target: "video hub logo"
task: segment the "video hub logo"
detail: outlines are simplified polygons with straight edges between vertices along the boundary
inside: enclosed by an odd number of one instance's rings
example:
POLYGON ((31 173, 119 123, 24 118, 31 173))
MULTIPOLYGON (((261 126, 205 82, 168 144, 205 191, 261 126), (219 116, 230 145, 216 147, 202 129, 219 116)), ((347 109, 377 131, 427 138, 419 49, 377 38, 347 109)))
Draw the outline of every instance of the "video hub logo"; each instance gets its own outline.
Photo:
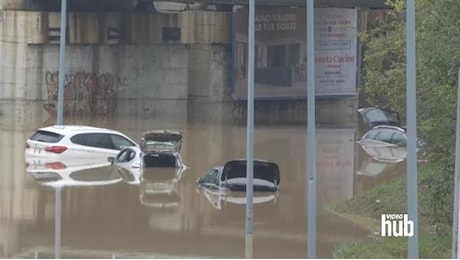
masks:
POLYGON ((382 214, 381 217, 381 233, 380 233, 382 237, 412 237, 414 234, 414 225, 413 221, 408 219, 408 214, 382 214))

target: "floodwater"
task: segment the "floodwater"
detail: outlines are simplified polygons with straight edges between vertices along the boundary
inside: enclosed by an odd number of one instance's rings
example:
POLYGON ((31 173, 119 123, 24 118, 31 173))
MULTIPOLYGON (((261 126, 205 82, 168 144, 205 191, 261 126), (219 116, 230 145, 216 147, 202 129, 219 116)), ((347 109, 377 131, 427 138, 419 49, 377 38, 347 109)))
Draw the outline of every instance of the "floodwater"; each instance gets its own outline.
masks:
MULTIPOLYGON (((138 142, 143 131, 153 129, 178 129, 185 133, 181 152, 184 162, 191 168, 185 171, 173 191, 167 193, 145 196, 144 186, 124 181, 119 175, 102 171, 95 177, 84 177, 101 181, 118 180, 104 185, 81 187, 63 187, 57 190, 40 185, 26 169, 24 161, 24 147, 26 139, 39 127, 52 123, 54 118, 46 122, 33 120, 21 125, 2 125, 0 131, 2 148, 0 180, 0 258, 55 258, 56 249, 61 258, 155 258, 160 257, 201 258, 245 258, 245 205, 234 198, 225 198, 205 193, 197 189, 196 180, 214 166, 223 165, 226 161, 246 157, 246 127, 233 124, 208 124, 188 122, 183 120, 150 120, 130 118, 94 119, 66 119, 66 123, 83 124, 112 128, 123 132, 138 142), (55 211, 56 202, 62 209, 62 214, 56 218, 55 211), (56 235, 55 226, 60 231, 56 235)), ((281 174, 280 191, 279 196, 262 203, 254 204, 253 258, 307 258, 306 169, 306 127, 292 126, 268 126, 256 125, 254 149, 255 157, 275 162, 279 165, 281 174)), ((328 205, 349 199, 378 184, 403 172, 404 168, 401 164, 390 164, 373 161, 356 143, 358 132, 355 128, 335 126, 317 128, 317 173, 318 177, 317 214, 317 258, 331 258, 336 246, 341 243, 370 239, 369 232, 326 211, 328 205)))

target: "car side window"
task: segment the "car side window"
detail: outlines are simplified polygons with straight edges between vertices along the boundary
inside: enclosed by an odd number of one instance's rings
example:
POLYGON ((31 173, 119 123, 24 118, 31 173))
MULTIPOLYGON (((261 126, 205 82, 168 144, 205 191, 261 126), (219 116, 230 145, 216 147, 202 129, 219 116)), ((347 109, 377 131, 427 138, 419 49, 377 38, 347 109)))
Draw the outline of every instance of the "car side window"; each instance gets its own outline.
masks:
POLYGON ((135 152, 131 150, 128 151, 130 151, 128 156, 127 161, 132 161, 130 160, 134 159, 135 155, 135 152))
POLYGON ((112 134, 110 135, 111 139, 112 144, 113 142, 114 148, 115 149, 120 150, 127 147, 131 146, 135 146, 136 145, 129 140, 124 137, 114 134, 112 134))
POLYGON ((378 141, 380 141, 390 143, 392 142, 392 139, 393 133, 389 131, 381 131, 378 137, 378 141))
POLYGON ((78 134, 70 138, 71 142, 75 144, 84 145, 86 146, 87 144, 87 136, 89 135, 85 134, 78 134))
POLYGON ((110 149, 115 149, 114 145, 111 138, 110 139, 110 135, 102 133, 95 133, 93 134, 88 134, 87 139, 87 145, 90 146, 99 148, 110 149))
POLYGON ((219 171, 215 170, 212 175, 211 180, 211 182, 215 184, 215 185, 219 185, 218 172, 219 171))
POLYGON ((128 157, 129 159, 130 150, 127 149, 121 152, 120 153, 116 158, 116 161, 119 162, 125 162, 129 161, 128 157))
POLYGON ((112 140, 111 140, 109 135, 101 133, 92 133, 88 134, 79 134, 74 136, 70 139, 73 143, 87 146, 100 148, 109 149, 114 149, 114 146, 112 140))
POLYGON ((376 131, 371 131, 364 137, 367 139, 375 140, 378 132, 376 131))
POLYGON ((393 137, 392 143, 396 145, 405 146, 407 145, 407 141, 405 137, 402 133, 395 133, 393 137))

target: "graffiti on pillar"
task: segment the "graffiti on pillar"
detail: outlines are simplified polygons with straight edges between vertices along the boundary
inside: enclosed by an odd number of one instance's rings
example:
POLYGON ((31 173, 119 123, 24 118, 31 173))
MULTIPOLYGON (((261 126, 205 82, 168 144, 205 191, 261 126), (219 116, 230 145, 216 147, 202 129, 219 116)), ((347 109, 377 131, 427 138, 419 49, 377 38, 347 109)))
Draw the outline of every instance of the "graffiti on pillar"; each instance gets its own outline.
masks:
MULTIPOLYGON (((108 116, 112 115, 116 107, 116 101, 117 99, 116 90, 118 86, 127 86, 127 78, 116 77, 109 73, 106 73, 98 75, 94 73, 81 71, 71 75, 65 75, 63 99, 64 115, 76 116, 93 115, 101 115, 108 116)), ((55 115, 57 106, 59 79, 59 72, 47 72, 45 76, 47 91, 47 97, 48 103, 44 105, 45 110, 51 115, 55 115)))

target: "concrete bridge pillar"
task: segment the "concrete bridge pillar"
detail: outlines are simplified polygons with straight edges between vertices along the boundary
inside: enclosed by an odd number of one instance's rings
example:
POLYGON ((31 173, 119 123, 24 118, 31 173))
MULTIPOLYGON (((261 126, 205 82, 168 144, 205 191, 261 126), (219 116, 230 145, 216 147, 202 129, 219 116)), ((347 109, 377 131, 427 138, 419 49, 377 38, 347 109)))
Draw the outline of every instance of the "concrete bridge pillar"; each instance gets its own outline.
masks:
POLYGON ((1 9, 6 10, 25 10, 26 8, 26 1, 28 0, 0 0, 0 11, 1 9))

